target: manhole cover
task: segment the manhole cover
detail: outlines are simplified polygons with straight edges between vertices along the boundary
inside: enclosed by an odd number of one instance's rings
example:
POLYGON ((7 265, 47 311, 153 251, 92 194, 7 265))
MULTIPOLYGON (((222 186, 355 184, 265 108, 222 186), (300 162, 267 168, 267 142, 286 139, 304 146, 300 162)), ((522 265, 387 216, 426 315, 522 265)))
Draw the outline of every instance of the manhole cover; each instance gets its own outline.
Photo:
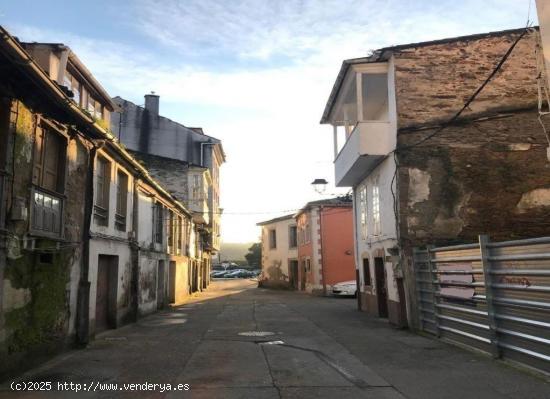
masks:
POLYGON ((272 332, 262 331, 249 331, 247 332, 241 332, 237 334, 239 335, 244 336, 261 337, 262 337, 274 335, 276 334, 272 332))

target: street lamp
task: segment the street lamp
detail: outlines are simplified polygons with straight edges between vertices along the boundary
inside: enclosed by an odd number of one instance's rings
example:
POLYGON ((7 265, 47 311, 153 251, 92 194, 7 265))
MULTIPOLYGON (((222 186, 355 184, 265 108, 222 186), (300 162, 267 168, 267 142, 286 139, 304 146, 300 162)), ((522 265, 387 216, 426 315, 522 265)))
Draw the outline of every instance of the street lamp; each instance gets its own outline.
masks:
POLYGON ((317 178, 310 184, 312 184, 315 190, 318 194, 323 194, 325 191, 328 183, 325 179, 321 179, 317 178))

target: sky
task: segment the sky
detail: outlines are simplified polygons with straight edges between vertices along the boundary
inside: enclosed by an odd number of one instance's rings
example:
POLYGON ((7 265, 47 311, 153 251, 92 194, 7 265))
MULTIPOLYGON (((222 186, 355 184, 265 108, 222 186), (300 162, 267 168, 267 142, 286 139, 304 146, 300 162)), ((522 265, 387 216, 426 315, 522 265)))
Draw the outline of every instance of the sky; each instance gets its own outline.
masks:
POLYGON ((228 159, 221 171, 222 242, 249 242, 259 240, 258 222, 293 212, 309 201, 345 193, 350 189, 334 187, 332 128, 318 123, 343 59, 362 57, 379 47, 499 30, 524 27, 528 18, 536 23, 535 0, 317 0, 119 0, 115 1, 97 0, 93 2, 58 0, 3 0, 0 4, 0 24, 22 40, 56 42, 68 44, 113 97, 118 95, 137 104, 144 104, 143 95, 153 91, 160 96, 160 113, 187 126, 201 126, 207 134, 221 139, 228 159), (323 195, 316 193, 310 183, 316 178, 324 178, 330 183, 323 195))

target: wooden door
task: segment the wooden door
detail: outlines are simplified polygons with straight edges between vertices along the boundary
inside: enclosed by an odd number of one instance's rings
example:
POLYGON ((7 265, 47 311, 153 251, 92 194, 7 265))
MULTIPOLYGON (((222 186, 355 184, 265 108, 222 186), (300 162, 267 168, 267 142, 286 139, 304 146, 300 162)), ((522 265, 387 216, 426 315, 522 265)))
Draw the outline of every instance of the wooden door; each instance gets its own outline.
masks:
POLYGON ((387 292, 386 278, 385 271, 384 259, 379 257, 375 258, 375 270, 376 288, 378 303, 378 312, 379 316, 384 318, 388 317, 387 292))
POLYGON ((165 294, 165 280, 164 261, 159 259, 158 263, 157 284, 157 309, 160 309, 164 307, 164 303, 165 297, 164 292, 165 294))
POLYGON ((294 260, 290 260, 289 263, 289 275, 290 285, 294 290, 298 290, 299 286, 298 271, 298 261, 294 260))
POLYGON ((109 271, 110 265, 109 258, 105 256, 99 256, 98 261, 97 286, 96 287, 96 300, 95 323, 95 332, 98 333, 109 328, 109 291, 110 293, 109 271))
POLYGON ((176 301, 176 262, 174 261, 170 261, 169 266, 169 299, 170 303, 175 303, 176 301))

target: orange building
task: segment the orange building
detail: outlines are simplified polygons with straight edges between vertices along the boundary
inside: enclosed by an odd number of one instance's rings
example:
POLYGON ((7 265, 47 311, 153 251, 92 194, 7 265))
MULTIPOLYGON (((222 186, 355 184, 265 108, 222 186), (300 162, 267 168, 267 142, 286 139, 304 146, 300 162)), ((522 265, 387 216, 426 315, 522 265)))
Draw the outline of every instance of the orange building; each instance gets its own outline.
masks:
POLYGON ((298 269, 294 272, 298 275, 292 277, 296 282, 299 290, 320 294, 330 294, 333 285, 344 281, 355 280, 356 276, 353 253, 353 212, 351 198, 346 196, 310 202, 305 205, 296 215, 298 239, 298 269))

